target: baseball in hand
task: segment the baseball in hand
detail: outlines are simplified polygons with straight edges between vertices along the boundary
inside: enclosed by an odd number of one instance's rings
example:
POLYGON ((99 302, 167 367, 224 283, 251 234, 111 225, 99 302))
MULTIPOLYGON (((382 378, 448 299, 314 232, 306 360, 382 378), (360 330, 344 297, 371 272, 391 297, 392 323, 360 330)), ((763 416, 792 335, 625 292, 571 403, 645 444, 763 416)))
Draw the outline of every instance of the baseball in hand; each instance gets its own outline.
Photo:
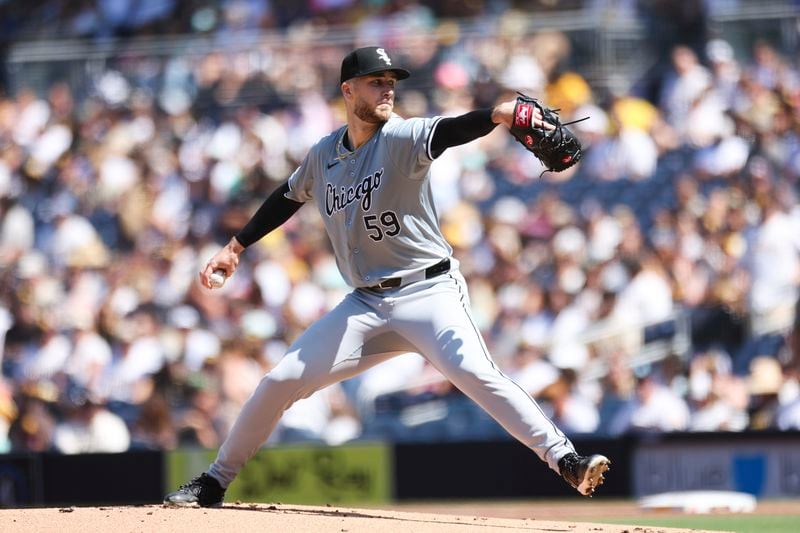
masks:
POLYGON ((224 284, 226 280, 226 274, 224 270, 216 269, 209 277, 209 283, 211 287, 216 289, 221 288, 224 284))

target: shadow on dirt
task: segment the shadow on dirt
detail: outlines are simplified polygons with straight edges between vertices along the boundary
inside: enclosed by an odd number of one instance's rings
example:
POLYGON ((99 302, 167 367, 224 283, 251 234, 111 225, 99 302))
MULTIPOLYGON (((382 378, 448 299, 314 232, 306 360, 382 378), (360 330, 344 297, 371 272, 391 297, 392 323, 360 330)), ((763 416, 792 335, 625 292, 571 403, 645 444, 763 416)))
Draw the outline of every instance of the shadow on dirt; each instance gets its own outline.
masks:
MULTIPOLYGON (((299 508, 280 505, 235 503, 224 505, 223 510, 249 511, 286 514, 305 515, 320 517, 358 518, 370 520, 377 519, 395 521, 399 523, 411 523, 463 525, 469 524, 473 527, 479 527, 483 526, 481 522, 490 520, 485 517, 456 517, 444 515, 426 518, 413 518, 406 516, 395 516, 384 514, 379 512, 371 513, 360 511, 348 511, 335 508, 328 509, 316 508, 299 508)), ((515 530, 528 529, 532 531, 551 532, 566 532, 571 530, 567 528, 545 528, 532 524, 521 527, 516 520, 517 524, 507 527, 515 530)), ((484 525, 496 529, 505 527, 494 522, 484 525)))

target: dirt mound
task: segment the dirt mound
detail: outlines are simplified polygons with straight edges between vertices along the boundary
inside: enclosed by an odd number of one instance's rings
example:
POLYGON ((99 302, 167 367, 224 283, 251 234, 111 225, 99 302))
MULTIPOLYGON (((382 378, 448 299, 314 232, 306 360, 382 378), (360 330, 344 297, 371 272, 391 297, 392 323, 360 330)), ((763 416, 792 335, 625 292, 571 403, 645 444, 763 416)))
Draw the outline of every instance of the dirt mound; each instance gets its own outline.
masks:
POLYGON ((676 533, 680 531, 699 531, 654 527, 645 527, 500 518, 345 508, 236 503, 227 505, 220 509, 178 508, 158 505, 106 507, 79 507, 0 510, 0 522, 5 533, 32 532, 40 533, 131 532, 201 532, 205 531, 266 532, 293 532, 402 533, 461 533, 520 532, 619 533, 676 533))

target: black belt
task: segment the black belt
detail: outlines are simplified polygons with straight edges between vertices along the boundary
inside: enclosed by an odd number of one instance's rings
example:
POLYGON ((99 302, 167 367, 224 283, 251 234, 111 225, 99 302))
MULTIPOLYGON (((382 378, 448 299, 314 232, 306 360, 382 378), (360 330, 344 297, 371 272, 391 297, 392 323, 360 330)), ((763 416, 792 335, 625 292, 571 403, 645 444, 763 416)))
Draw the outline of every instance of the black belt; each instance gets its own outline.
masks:
POLYGON ((415 281, 419 281, 429 279, 450 271, 450 258, 446 258, 438 263, 427 268, 423 271, 419 273, 414 273, 404 277, 395 277, 386 279, 374 286, 369 287, 369 289, 377 290, 395 288, 402 286, 415 281))

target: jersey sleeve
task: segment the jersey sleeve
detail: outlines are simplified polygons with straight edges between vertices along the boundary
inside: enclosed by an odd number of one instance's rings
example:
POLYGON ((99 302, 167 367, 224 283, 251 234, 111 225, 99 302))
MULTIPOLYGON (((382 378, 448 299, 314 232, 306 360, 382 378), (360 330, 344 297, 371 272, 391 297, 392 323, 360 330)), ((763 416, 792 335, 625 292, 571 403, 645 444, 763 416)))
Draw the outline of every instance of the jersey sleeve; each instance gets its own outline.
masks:
POLYGON ((390 157, 396 168, 412 177, 419 175, 419 171, 430 165, 434 158, 431 152, 431 140, 436 127, 441 117, 433 117, 429 118, 413 118, 404 120, 400 119, 391 122, 391 127, 386 128, 386 134, 391 144, 390 157))
POLYGON ((305 203, 313 198, 313 193, 314 177, 316 173, 315 156, 316 151, 311 149, 300 165, 295 170, 288 179, 289 190, 285 195, 286 198, 298 202, 305 203))

